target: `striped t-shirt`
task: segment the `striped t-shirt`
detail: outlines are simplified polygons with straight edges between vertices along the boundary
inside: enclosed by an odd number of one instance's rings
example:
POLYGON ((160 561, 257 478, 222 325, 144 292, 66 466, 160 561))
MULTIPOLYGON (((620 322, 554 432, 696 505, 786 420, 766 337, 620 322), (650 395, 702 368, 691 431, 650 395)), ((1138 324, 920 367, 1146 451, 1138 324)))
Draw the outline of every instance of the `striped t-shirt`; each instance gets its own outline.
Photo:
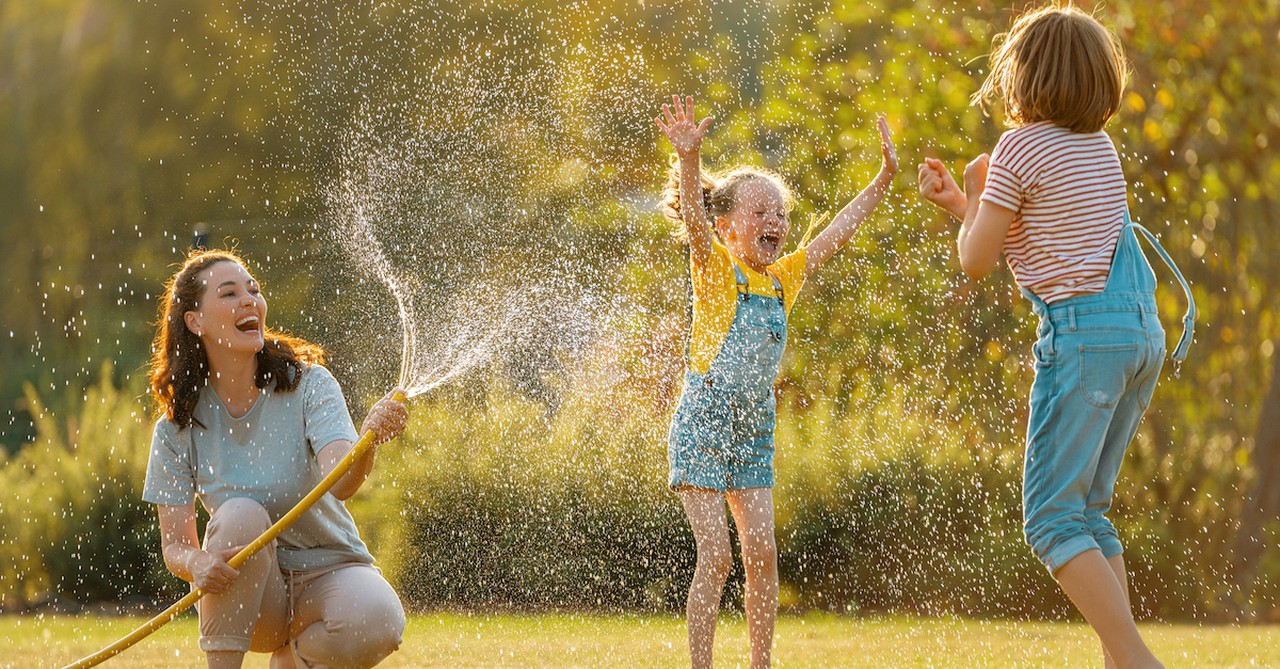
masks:
POLYGON ((1116 149, 1106 132, 1077 133, 1048 122, 1038 122, 1004 132, 992 155, 987 180, 981 199, 1016 212, 1002 249, 1018 284, 1048 303, 1083 294, 1101 292, 1105 287, 1127 205, 1126 185, 1116 149))

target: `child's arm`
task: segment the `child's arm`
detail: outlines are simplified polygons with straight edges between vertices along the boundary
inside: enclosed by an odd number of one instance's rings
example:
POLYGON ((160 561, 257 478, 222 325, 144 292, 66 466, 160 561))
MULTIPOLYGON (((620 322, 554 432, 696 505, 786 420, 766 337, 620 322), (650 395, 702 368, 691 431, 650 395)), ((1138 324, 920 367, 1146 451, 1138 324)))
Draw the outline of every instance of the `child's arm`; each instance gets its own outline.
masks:
POLYGON ((882 164, 880 171, 870 184, 835 216, 829 226, 806 247, 806 274, 811 274, 831 257, 850 239, 870 213, 883 199, 887 193, 892 179, 897 174, 898 164, 896 154, 885 119, 882 115, 877 121, 881 142, 882 164))
POLYGON ((691 261, 698 266, 704 266, 712 251, 714 238, 703 202, 702 181, 700 171, 700 147, 707 129, 714 117, 707 116, 700 124, 695 121, 693 96, 688 96, 682 104, 679 96, 673 95, 673 103, 670 108, 666 103, 661 106, 664 119, 655 117, 654 121, 666 134, 678 156, 680 181, 680 213, 690 245, 691 261))
POLYGON ((957 240, 958 253, 962 269, 973 280, 982 279, 996 267, 1008 232, 1017 212, 989 202, 981 202, 981 195, 984 190, 989 163, 988 154, 982 154, 965 167, 965 191, 961 190, 944 165, 938 159, 928 158, 919 168, 919 189, 922 196, 963 221, 957 240))

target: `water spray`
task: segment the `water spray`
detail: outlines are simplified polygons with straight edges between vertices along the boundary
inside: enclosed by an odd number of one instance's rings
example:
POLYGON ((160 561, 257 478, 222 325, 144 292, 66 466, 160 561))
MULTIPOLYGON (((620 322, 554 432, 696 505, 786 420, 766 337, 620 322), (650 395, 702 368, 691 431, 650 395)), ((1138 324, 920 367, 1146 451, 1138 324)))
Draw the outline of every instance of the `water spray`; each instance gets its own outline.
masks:
MULTIPOLYGON (((261 549, 274 540, 307 511, 328 492, 375 443, 376 435, 371 429, 363 435, 348 453, 323 480, 318 483, 305 497, 254 541, 243 548, 227 562, 230 566, 237 569, 261 549)), ((197 586, 192 592, 121 639, 93 654, 63 667, 63 669, 82 669, 95 666, 127 649, 171 621, 191 607, 207 593, 197 586)), ((408 399, 402 391, 392 395, 396 401, 403 402, 408 399)))

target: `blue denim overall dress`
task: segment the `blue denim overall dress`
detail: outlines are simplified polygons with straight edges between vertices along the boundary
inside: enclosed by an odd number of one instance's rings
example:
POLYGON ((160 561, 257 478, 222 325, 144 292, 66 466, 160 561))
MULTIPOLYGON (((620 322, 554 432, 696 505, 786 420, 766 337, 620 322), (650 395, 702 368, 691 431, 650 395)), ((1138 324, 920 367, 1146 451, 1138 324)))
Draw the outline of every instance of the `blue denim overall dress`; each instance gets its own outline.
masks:
POLYGON ((687 370, 684 389, 673 417, 669 434, 668 453, 670 468, 669 485, 674 489, 691 486, 721 491, 773 486, 773 434, 776 417, 776 403, 773 388, 787 337, 787 320, 781 284, 771 275, 777 297, 750 294, 743 270, 733 263, 738 295, 734 319, 719 350, 705 375, 687 370))
POLYGON ((1067 298, 1050 305, 1023 289, 1040 319, 1038 340, 1033 348, 1036 375, 1031 389, 1023 488, 1025 533, 1034 553, 1053 573, 1082 552, 1098 548, 1106 558, 1123 553, 1115 528, 1104 515, 1109 509, 1123 456, 1152 397, 1165 356, 1165 333, 1158 319, 1155 298, 1155 276, 1135 237, 1140 231, 1174 273, 1186 292, 1188 303, 1183 335, 1172 356, 1176 366, 1184 362, 1194 329, 1195 308, 1185 279, 1152 234, 1130 220, 1127 211, 1104 291, 1067 298))

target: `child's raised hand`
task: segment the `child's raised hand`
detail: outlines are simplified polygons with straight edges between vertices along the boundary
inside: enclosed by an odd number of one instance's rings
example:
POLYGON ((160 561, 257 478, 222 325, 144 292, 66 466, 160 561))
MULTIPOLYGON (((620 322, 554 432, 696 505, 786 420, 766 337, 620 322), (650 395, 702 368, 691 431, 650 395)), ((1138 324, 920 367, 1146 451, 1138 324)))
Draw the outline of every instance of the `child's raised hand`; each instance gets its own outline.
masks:
POLYGON ((928 201, 946 210, 958 218, 963 220, 967 204, 966 196, 945 166, 940 160, 933 158, 925 158, 925 162, 919 166, 918 177, 920 194, 928 201))
POLYGON ((966 165, 964 178, 965 180, 965 193, 971 195, 980 196, 984 190, 989 168, 989 154, 983 153, 966 165))
POLYGON ((672 95, 673 105, 662 104, 663 118, 655 118, 654 122, 666 133, 678 156, 682 157, 699 151, 707 129, 713 119, 710 115, 697 124, 695 117, 693 96, 687 96, 683 102, 678 95, 672 95))
POLYGON ((877 125, 880 133, 883 167, 882 169, 892 175, 897 173, 899 166, 895 147, 890 136, 889 130, 886 119, 882 114, 877 117, 877 125))

